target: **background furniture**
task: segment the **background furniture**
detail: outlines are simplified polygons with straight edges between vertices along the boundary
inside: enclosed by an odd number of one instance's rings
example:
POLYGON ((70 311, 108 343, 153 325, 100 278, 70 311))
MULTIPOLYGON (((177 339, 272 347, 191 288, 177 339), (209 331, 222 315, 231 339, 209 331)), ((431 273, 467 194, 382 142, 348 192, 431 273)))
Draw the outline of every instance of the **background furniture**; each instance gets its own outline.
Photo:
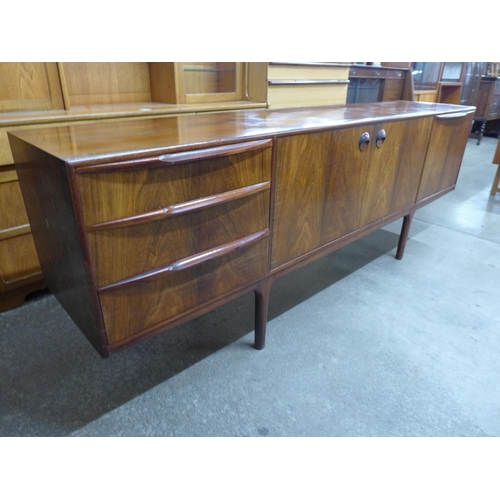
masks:
POLYGON ((403 216, 404 221, 396 257, 401 260, 414 211, 454 188, 470 128, 474 108, 448 105, 398 101, 333 107, 269 110, 248 110, 12 132, 8 133, 37 249, 47 285, 99 353, 106 358, 113 351, 177 325, 253 290, 256 297, 255 347, 264 348, 269 293, 273 280, 403 216))
POLYGON ((486 74, 487 63, 481 62, 466 62, 463 74, 463 84, 460 102, 461 105, 468 105, 472 106, 475 105, 477 95, 482 75, 486 74))
POLYGON ((414 100, 413 81, 410 68, 404 68, 362 65, 352 65, 349 69, 349 82, 346 103, 361 103, 400 100, 414 100))
POLYGON ((479 130, 477 131, 479 132, 477 144, 479 145, 487 127, 487 122, 500 119, 500 77, 494 76, 483 76, 481 79, 478 93, 475 104, 477 108, 474 119, 479 130))
POLYGON ((28 128, 38 128, 100 121, 108 123, 118 119, 138 120, 149 117, 224 110, 266 107, 267 91, 266 81, 267 63, 217 63, 121 62, 117 63, 53 62, 15 62, 0 64, 0 312, 25 302, 26 295, 45 286, 33 241, 7 137, 7 132, 28 128))
POLYGON ((414 85, 415 100, 422 102, 437 102, 438 100, 439 85, 442 69, 442 62, 412 62, 412 70, 414 85))

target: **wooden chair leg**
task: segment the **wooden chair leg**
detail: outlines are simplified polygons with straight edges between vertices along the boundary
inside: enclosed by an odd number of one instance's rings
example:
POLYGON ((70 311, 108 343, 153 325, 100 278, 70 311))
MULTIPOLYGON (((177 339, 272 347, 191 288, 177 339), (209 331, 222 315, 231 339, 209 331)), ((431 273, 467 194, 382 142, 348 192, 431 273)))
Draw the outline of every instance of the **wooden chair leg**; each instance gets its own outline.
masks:
POLYGON ((404 216, 403 221, 402 227, 398 244, 396 255, 396 260, 402 260, 404 252, 408 238, 412 220, 415 212, 413 211, 408 214, 408 215, 404 216))
POLYGON ((486 126, 487 121, 482 121, 481 124, 478 137, 477 144, 478 145, 480 145, 482 138, 483 137, 486 126))
POLYGON ((497 169, 496 173, 492 186, 491 190, 490 195, 493 196, 498 192, 500 192, 500 164, 497 169))

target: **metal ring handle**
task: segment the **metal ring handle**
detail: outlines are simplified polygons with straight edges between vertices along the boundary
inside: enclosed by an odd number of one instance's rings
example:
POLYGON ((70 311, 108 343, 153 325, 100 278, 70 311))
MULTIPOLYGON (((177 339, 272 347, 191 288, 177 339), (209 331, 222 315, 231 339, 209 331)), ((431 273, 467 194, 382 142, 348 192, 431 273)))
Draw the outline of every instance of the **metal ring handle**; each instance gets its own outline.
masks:
POLYGON ((370 142, 370 136, 368 132, 364 132, 361 136, 359 140, 359 148, 361 151, 365 151, 367 149, 370 142))
POLYGON ((381 129, 377 134, 376 139, 376 144, 377 148, 381 148, 384 143, 386 139, 386 134, 385 130, 381 129))

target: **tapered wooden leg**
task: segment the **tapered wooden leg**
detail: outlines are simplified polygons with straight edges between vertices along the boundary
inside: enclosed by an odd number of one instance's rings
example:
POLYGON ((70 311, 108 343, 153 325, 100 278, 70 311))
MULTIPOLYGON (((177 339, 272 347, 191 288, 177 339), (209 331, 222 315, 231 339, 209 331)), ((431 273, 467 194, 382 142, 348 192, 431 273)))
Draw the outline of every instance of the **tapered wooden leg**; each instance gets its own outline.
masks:
POLYGON ((270 278, 260 283, 258 287, 255 291, 255 340, 254 347, 259 350, 263 349, 265 345, 266 328, 267 324, 268 309, 270 289, 275 279, 270 278))
POLYGON ((411 224, 413 217, 415 212, 413 211, 404 217, 397 250, 396 255, 396 260, 402 260, 404 252, 408 238, 411 224))
POLYGON ((493 196, 498 192, 500 192, 500 165, 499 165, 494 179, 490 193, 491 196, 493 196))

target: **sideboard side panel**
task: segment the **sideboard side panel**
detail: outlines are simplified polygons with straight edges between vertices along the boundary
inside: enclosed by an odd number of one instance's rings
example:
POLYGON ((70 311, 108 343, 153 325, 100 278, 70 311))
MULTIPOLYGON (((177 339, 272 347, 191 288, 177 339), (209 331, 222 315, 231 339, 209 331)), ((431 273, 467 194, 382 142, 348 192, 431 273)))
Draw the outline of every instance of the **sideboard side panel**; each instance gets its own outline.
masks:
POLYGON ((443 115, 443 119, 435 116, 421 180, 417 196, 417 201, 421 201, 428 197, 455 186, 470 132, 473 113, 456 117, 443 115))
POLYGON ((19 139, 10 135, 10 141, 35 244, 45 280, 48 287, 97 351, 105 358, 108 354, 103 332, 98 329, 100 314, 96 309, 91 286, 89 282, 82 243, 79 235, 72 194, 65 163, 19 139))

